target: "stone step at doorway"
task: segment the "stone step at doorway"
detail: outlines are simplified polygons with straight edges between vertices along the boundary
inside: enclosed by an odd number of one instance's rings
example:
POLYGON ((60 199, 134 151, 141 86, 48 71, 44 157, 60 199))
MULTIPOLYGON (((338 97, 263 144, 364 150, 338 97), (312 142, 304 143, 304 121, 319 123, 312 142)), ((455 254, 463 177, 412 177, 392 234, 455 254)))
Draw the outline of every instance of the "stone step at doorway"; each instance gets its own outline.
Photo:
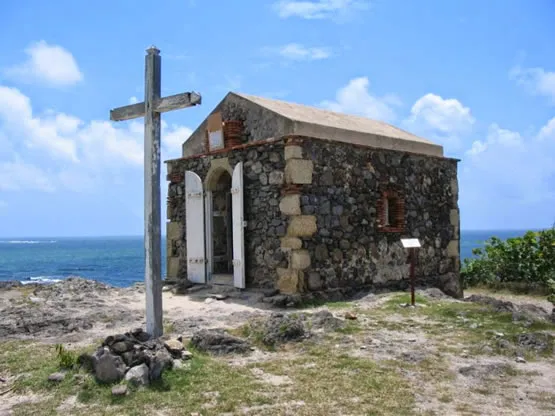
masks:
POLYGON ((211 280, 210 283, 214 285, 218 285, 233 286, 233 274, 212 274, 211 280))

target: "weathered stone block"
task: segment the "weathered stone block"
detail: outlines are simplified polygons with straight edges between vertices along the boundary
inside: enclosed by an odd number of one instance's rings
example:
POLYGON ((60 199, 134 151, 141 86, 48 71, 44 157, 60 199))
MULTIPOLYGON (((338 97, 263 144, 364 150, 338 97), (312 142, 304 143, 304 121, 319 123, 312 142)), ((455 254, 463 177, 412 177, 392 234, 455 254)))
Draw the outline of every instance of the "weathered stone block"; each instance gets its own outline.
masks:
POLYGON ((173 245, 173 241, 175 240, 171 240, 168 238, 166 238, 166 256, 168 257, 172 257, 173 245))
POLYGON ((167 270, 166 274, 168 278, 175 278, 179 277, 179 273, 180 259, 177 257, 168 257, 167 260, 167 270))
POLYGON ((182 237, 182 230, 183 230, 181 222, 173 221, 167 223, 166 228, 166 233, 167 239, 172 240, 180 240, 182 237))
POLYGON ((309 254, 308 250, 299 249, 291 251, 290 262, 290 267, 294 269, 303 270, 308 268, 311 264, 310 254, 309 254))
POLYGON ((299 215, 297 216, 291 216, 289 224, 287 230, 287 235, 295 237, 309 237, 315 234, 317 231, 316 217, 311 215, 299 215))
POLYGON ((322 289, 322 280, 320 274, 316 272, 310 272, 308 276, 308 289, 313 291, 317 291, 322 289))
POLYGON ((459 210, 457 209, 451 209, 450 212, 450 222, 452 226, 458 227, 459 225, 459 210))
POLYGON ((294 159, 302 159, 303 155, 302 154, 302 147, 295 145, 289 145, 284 147, 284 156, 285 160, 294 159))
POLYGON ((279 206, 281 213, 288 215, 300 215, 301 213, 300 198, 300 194, 294 194, 290 195, 286 195, 282 197, 279 206))
POLYGON ((285 179, 286 183, 293 184, 312 184, 313 166, 313 162, 310 160, 295 159, 291 159, 286 162, 285 171, 285 179))
POLYGON ((447 253, 449 257, 458 257, 459 255, 459 244, 458 240, 451 240, 448 245, 447 248, 447 253))
POLYGON ((300 283, 303 277, 303 273, 301 271, 289 268, 277 268, 278 279, 277 283, 277 287, 281 293, 286 294, 291 294, 298 293, 299 289, 300 283))
POLYGON ((450 184, 451 192, 455 198, 455 199, 458 198, 459 191, 458 180, 455 178, 450 181, 450 184))
POLYGON ((281 238, 281 248, 286 250, 290 250, 291 249, 296 250, 302 248, 302 240, 296 237, 287 237, 287 236, 281 238))
POLYGON ((284 180, 284 173, 281 171, 273 171, 269 173, 268 182, 271 185, 279 185, 283 184, 284 180))

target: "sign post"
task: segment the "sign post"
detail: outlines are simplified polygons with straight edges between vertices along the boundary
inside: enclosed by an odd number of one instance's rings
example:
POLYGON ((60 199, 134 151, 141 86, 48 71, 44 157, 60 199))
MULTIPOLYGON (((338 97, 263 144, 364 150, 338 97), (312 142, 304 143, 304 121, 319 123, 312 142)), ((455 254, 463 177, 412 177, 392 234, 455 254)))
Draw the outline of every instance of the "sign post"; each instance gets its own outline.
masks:
POLYGON ((411 306, 415 307, 415 271, 416 253, 416 249, 421 247, 419 240, 415 238, 409 239, 401 239, 401 244, 402 242, 403 247, 409 250, 408 262, 410 263, 410 274, 411 296, 411 306))
POLYGON ((178 109, 190 107, 201 104, 201 96, 193 92, 182 93, 166 97, 161 97, 161 62, 160 51, 155 46, 151 46, 146 52, 145 63, 145 98, 144 102, 117 108, 110 110, 110 121, 121 121, 144 117, 144 222, 145 283, 146 295, 146 332, 156 338, 163 334, 161 259, 161 194, 160 190, 161 152, 161 113, 178 109))

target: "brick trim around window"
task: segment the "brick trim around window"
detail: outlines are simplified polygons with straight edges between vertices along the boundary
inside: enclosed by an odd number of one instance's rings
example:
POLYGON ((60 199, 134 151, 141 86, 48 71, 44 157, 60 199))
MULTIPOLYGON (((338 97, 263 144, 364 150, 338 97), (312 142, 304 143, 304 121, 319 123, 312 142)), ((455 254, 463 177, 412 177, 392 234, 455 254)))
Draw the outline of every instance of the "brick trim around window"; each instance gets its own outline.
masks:
POLYGON ((405 231, 405 202, 403 193, 389 186, 380 188, 380 197, 377 203, 378 224, 378 230, 382 232, 388 232, 401 233, 405 231))

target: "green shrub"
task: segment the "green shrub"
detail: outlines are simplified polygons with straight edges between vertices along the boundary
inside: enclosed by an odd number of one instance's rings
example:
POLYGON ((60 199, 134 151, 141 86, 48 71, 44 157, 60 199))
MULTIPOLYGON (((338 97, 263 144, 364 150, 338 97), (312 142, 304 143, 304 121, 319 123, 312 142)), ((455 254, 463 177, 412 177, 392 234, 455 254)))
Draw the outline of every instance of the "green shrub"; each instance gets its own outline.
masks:
POLYGON ((538 232, 528 231, 522 237, 510 238, 504 241, 496 237, 492 237, 485 242, 484 248, 474 249, 473 253, 476 258, 464 260, 461 274, 465 287, 473 286, 481 284, 494 285, 509 283, 523 284, 530 287, 548 288, 550 279, 555 280, 555 227, 538 232))
POLYGON ((66 350, 61 344, 56 344, 56 351, 59 362, 60 368, 67 369, 72 369, 75 365, 77 361, 77 358, 75 353, 71 351, 66 350))

